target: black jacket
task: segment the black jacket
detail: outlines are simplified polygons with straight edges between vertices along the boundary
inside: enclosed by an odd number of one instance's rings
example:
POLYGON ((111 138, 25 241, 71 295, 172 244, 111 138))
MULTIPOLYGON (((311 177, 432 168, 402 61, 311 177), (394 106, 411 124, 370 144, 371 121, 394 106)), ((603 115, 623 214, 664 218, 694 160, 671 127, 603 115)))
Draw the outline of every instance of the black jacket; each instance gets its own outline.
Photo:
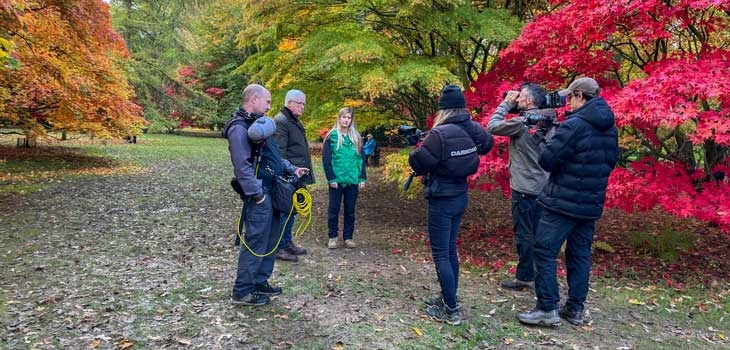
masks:
POLYGON ((286 107, 282 107, 279 113, 275 116, 276 128, 275 138, 280 150, 281 156, 289 161, 296 166, 310 169, 309 174, 305 175, 303 181, 307 184, 311 184, 315 183, 309 146, 306 136, 306 131, 299 118, 293 116, 290 110, 286 107))
POLYGON ((471 120, 468 114, 451 116, 440 125, 435 127, 429 131, 420 146, 409 155, 409 163, 414 171, 420 175, 425 175, 425 194, 426 198, 435 197, 447 197, 459 195, 468 190, 466 178, 477 171, 480 161, 478 155, 486 154, 493 147, 493 138, 479 124, 471 120))
POLYGON ((553 137, 541 146, 540 166, 551 174, 538 200, 546 209, 555 211, 565 215, 581 219, 598 219, 602 215, 609 175, 615 166, 618 156, 618 143, 614 115, 607 103, 600 96, 590 100, 572 113, 566 113, 567 120, 560 125, 553 137))

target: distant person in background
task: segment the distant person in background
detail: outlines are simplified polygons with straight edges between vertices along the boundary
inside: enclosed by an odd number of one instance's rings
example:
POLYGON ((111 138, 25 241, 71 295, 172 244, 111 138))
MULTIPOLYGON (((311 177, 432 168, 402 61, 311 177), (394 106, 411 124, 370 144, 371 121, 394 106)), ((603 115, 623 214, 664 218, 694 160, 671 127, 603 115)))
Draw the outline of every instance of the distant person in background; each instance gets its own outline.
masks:
POLYGON ((438 103, 439 110, 434 121, 434 126, 426 135, 419 147, 409 154, 409 163, 414 172, 423 176, 424 194, 428 202, 428 235, 441 292, 438 296, 424 300, 427 306, 425 312, 433 319, 453 325, 461 324, 460 306, 457 299, 459 264, 456 243, 462 217, 467 207, 468 199, 468 188, 467 177, 477 172, 480 161, 479 156, 485 154, 492 148, 493 142, 492 137, 477 123, 471 120, 470 113, 466 108, 465 98, 458 86, 450 85, 443 88, 438 103))
MULTIPOLYGON (((303 113, 306 103, 306 96, 301 90, 289 90, 285 96, 284 105, 274 119, 276 123, 276 129, 275 138, 282 156, 295 166, 310 169, 312 164, 309 146, 306 136, 305 129, 300 119, 303 113)), ((293 241, 292 232, 296 211, 292 211, 291 217, 288 213, 282 213, 280 225, 283 229, 283 234, 276 257, 280 260, 297 262, 299 255, 307 254, 306 249, 296 246, 293 241)), ((299 180, 305 185, 314 183, 314 176, 311 172, 299 180)))
POLYGON ((370 156, 372 156, 375 150, 376 146, 376 142, 372 134, 367 134, 367 141, 366 141, 364 146, 363 147, 363 151, 364 161, 366 166, 369 165, 369 160, 370 156))
POLYGON ((346 107, 340 110, 333 127, 326 136, 323 145, 322 158, 324 170, 329 186, 328 233, 329 240, 327 246, 330 250, 338 247, 339 225, 339 219, 340 205, 344 203, 343 237, 346 248, 355 248, 356 244, 353 239, 355 219, 355 207, 359 191, 364 187, 366 179, 365 163, 362 154, 362 139, 355 126, 352 108, 346 107))

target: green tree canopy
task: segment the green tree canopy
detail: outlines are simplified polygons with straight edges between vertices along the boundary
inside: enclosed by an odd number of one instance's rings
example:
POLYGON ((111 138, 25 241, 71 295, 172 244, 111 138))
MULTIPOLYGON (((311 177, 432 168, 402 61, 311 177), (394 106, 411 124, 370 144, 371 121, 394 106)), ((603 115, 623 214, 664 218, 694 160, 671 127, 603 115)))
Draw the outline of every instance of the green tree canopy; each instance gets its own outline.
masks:
POLYGON ((183 121, 198 120, 201 124, 216 116, 216 102, 202 91, 193 77, 179 74, 180 70, 193 62, 199 45, 193 38, 190 27, 201 11, 207 7, 207 2, 192 0, 111 0, 114 26, 124 37, 133 59, 130 65, 130 80, 137 94, 139 104, 143 106, 145 118, 152 122, 151 128, 157 130, 174 129, 183 121))
POLYGON ((451 1, 331 1, 316 2, 273 0, 264 2, 243 0, 245 28, 238 35, 239 45, 255 45, 256 51, 238 69, 274 90, 300 89, 308 93, 308 113, 314 116, 308 127, 318 129, 330 126, 337 110, 346 103, 359 109, 357 120, 361 128, 390 125, 407 120, 423 128, 427 117, 436 110, 436 96, 445 83, 458 83, 464 87, 492 65, 499 49, 518 35, 522 23, 509 11, 490 7, 483 2, 451 1))

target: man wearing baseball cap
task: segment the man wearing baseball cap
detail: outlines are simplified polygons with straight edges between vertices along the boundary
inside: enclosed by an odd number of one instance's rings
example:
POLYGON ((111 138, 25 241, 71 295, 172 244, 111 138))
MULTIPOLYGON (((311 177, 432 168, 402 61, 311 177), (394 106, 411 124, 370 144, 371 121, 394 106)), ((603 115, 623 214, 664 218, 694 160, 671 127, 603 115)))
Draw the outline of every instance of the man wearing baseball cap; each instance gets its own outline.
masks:
POLYGON ((560 324, 561 318, 578 327, 584 324, 584 303, 588 293, 589 283, 591 247, 596 220, 602 216, 608 178, 617 161, 618 153, 617 131, 613 113, 605 100, 600 97, 600 87, 593 78, 583 77, 574 81, 565 89, 559 91, 560 95, 566 97, 571 111, 566 113, 566 121, 560 124, 554 136, 541 145, 540 166, 550 173, 548 182, 537 199, 544 209, 538 225, 534 244, 536 307, 531 311, 518 314, 520 322, 533 325, 552 326, 560 324), (561 306, 556 274, 556 263, 562 244, 566 241, 565 261, 567 270, 568 294, 566 302, 561 306))

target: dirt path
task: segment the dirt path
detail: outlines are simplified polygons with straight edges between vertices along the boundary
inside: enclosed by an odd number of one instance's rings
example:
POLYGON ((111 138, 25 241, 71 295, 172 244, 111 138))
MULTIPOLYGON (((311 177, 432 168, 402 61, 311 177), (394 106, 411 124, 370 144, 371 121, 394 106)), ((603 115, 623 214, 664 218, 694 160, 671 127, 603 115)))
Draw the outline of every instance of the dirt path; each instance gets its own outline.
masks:
MULTIPOLYGON (((19 349, 154 349, 177 348, 218 349, 308 349, 557 348, 580 349, 684 348, 688 342, 718 349, 728 344, 711 340, 714 333, 688 316, 670 319, 618 302, 608 286, 596 287, 588 297, 593 326, 582 330, 565 325, 552 329, 523 327, 515 320, 516 313, 534 306, 532 294, 506 292, 497 287, 499 275, 462 273, 459 292, 466 321, 460 328, 441 325, 424 317, 421 297, 438 292, 432 263, 413 259, 413 252, 423 252, 424 242, 404 239, 425 230, 425 201, 404 201, 373 172, 359 202, 355 249, 326 250, 326 191, 321 182, 312 189, 315 206, 311 229, 297 241, 310 251, 299 263, 277 263, 273 282, 284 286, 284 294, 267 307, 253 309, 230 306, 229 297, 238 250, 232 246, 234 227, 240 204, 221 180, 230 177, 226 153, 201 154, 186 163, 164 159, 149 166, 147 173, 68 180, 31 195, 0 198, 0 257, 3 265, 0 348, 19 349)), ((487 214, 476 203, 466 219, 468 225, 484 215, 510 215, 503 206, 487 214)))

